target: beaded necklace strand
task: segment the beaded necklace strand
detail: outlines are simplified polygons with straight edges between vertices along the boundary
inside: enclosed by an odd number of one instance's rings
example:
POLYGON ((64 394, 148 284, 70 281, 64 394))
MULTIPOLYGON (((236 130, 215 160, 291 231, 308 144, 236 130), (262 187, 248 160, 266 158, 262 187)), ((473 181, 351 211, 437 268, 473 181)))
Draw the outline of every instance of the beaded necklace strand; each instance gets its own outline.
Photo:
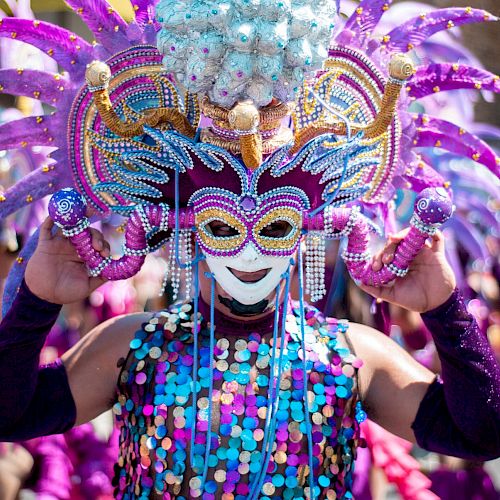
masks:
MULTIPOLYGON (((302 365, 304 382, 307 380, 307 362, 305 342, 305 319, 304 296, 303 258, 301 245, 299 245, 298 252, 298 277, 299 295, 300 319, 301 344, 303 355, 303 361, 302 365)), ((310 496, 311 500, 315 500, 314 477, 312 435, 308 397, 307 383, 304 383, 304 406, 306 417, 306 424, 308 447, 308 457, 310 472, 309 476, 310 490, 310 496)))
POLYGON ((269 380, 269 395, 266 416, 265 435, 262 446, 262 455, 263 459, 260 472, 257 475, 247 500, 253 500, 257 498, 262 488, 273 448, 275 440, 277 407, 276 388, 280 386, 283 369, 283 357, 286 347, 285 343, 286 325, 286 320, 288 308, 288 297, 290 285, 290 269, 294 264, 293 259, 288 269, 283 278, 285 281, 285 298, 283 306, 282 322, 280 340, 280 349, 279 364, 277 374, 275 374, 275 368, 277 341, 277 333, 279 321, 279 285, 276 291, 276 305, 273 338, 272 364, 270 367, 270 375, 272 374, 269 380))

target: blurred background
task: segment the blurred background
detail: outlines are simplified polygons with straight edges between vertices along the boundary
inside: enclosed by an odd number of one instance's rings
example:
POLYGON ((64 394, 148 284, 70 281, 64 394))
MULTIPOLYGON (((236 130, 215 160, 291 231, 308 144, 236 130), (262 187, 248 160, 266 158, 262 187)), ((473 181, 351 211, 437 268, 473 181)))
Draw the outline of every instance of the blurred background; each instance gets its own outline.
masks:
MULTIPOLYGON (((15 445, 0 443, 0 500, 39 498, 46 499, 113 499, 110 477, 116 453, 116 436, 111 415, 105 415, 99 419, 66 434, 15 445)), ((427 453, 391 436, 375 426, 367 423, 366 432, 369 448, 360 453, 357 500, 405 499, 428 500, 439 498, 454 500, 498 500, 500 496, 500 460, 483 465, 427 453)), ((88 301, 65 307, 43 353, 42 361, 49 362, 69 348, 98 323, 112 316, 143 309, 153 310, 164 307, 169 301, 169 285, 164 296, 159 297, 168 256, 163 253, 148 257, 146 266, 135 279, 124 282, 109 284, 93 293, 88 301)), ((459 214, 468 232, 447 231, 447 236, 455 264, 463 275, 462 286, 472 311, 500 357, 499 231, 496 223, 486 227, 478 214, 464 204, 459 207, 459 214), (460 234, 473 235, 484 249, 479 252, 473 243, 467 245, 460 234)), ((330 314, 373 325, 384 330, 430 369, 439 372, 439 364, 429 337, 418 316, 376 304, 352 284, 340 262, 335 259, 339 249, 333 244, 329 250, 330 275, 332 280, 330 294, 322 306, 330 314)), ((444 118, 454 117, 451 121, 480 124, 489 143, 498 150, 500 136, 493 127, 500 127, 499 96, 491 93, 453 91, 428 103, 433 110, 441 110, 444 118)), ((500 74, 500 27, 498 23, 483 23, 450 30, 450 42, 471 51, 488 71, 500 74)), ((486 190, 473 184, 462 186, 462 199, 472 190, 482 200, 497 223, 500 205, 498 179, 471 160, 461 160, 434 152, 432 158, 450 177, 460 177, 460 172, 473 171, 492 185, 486 190)), ((44 216, 44 204, 36 211, 17 216, 14 222, 0 226, 0 291, 11 266, 15 264, 27 236, 34 228, 19 230, 44 216)), ((62 0, 32 0, 31 7, 36 18, 63 26, 91 41, 92 35, 75 13, 68 9, 62 0)), ((6 154, 0 151, 0 193, 30 170, 31 156, 6 154)), ((0 93, 0 107, 7 113, 31 114, 38 103, 28 98, 17 99, 0 93)), ((42 58, 27 51, 22 43, 14 42, 8 51, 3 50, 0 65, 23 65, 28 57, 42 58)), ((116 249, 120 246, 121 224, 119 220, 109 219, 100 226, 116 249)), ((402 23, 406 10, 413 13, 418 3, 405 0, 396 0, 393 4, 398 13, 397 21, 402 23)), ((482 8, 500 17, 500 0, 474 0, 472 7, 482 8)), ((107 0, 127 20, 134 16, 128 0, 107 0)), ((435 7, 468 6, 469 2, 461 0, 434 0, 419 3, 435 7)), ((11 13, 13 1, 0 0, 0 8, 7 14, 11 13)), ((403 224, 405 200, 402 196, 398 215, 403 224)), ((351 12, 355 4, 351 1, 345 11, 351 12)))

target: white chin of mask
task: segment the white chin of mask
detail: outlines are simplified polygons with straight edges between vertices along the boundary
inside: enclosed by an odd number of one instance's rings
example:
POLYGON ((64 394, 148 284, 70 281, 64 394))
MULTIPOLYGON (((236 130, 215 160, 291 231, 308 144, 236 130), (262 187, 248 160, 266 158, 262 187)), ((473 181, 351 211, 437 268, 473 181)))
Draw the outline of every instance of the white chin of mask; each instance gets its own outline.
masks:
POLYGON ((267 298, 276 288, 282 279, 282 276, 287 270, 290 265, 290 257, 281 257, 265 256, 260 254, 252 243, 249 243, 238 257, 213 257, 206 254, 206 261, 217 282, 227 294, 242 304, 247 305, 254 305, 267 298), (230 269, 238 272, 253 273, 264 270, 269 270, 267 274, 257 282, 249 283, 240 280, 232 273, 230 269))

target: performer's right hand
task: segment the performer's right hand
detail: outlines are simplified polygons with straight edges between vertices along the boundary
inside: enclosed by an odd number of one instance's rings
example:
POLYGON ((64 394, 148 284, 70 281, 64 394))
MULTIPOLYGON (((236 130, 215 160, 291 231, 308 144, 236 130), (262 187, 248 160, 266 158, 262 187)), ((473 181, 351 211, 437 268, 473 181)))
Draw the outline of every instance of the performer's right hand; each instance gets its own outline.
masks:
MULTIPOLYGON (((35 252, 28 262, 25 275, 26 284, 33 293, 42 299, 53 303, 62 304, 72 303, 85 298, 93 291, 105 282, 105 279, 89 277, 86 267, 78 256, 72 244, 62 234, 60 230, 53 234, 52 230, 55 223, 48 217, 40 227, 39 241, 35 252)), ((101 233, 92 228, 92 245, 104 257, 109 257, 110 253, 109 245, 104 239, 101 233)))

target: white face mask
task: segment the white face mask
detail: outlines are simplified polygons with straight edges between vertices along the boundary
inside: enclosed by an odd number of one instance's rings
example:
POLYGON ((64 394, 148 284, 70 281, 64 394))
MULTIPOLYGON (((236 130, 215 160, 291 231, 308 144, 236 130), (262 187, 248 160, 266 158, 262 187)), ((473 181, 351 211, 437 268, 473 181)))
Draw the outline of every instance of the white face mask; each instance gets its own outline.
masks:
POLYGON ((266 256, 259 253, 253 243, 248 243, 241 254, 236 257, 214 257, 206 254, 206 261, 217 282, 227 294, 242 304, 247 305, 254 305, 267 298, 276 288, 282 279, 282 275, 287 271, 290 265, 291 257, 286 257, 266 256), (267 274, 261 279, 254 283, 246 283, 237 278, 229 269, 239 272, 252 273, 264 270, 269 270, 267 274))

